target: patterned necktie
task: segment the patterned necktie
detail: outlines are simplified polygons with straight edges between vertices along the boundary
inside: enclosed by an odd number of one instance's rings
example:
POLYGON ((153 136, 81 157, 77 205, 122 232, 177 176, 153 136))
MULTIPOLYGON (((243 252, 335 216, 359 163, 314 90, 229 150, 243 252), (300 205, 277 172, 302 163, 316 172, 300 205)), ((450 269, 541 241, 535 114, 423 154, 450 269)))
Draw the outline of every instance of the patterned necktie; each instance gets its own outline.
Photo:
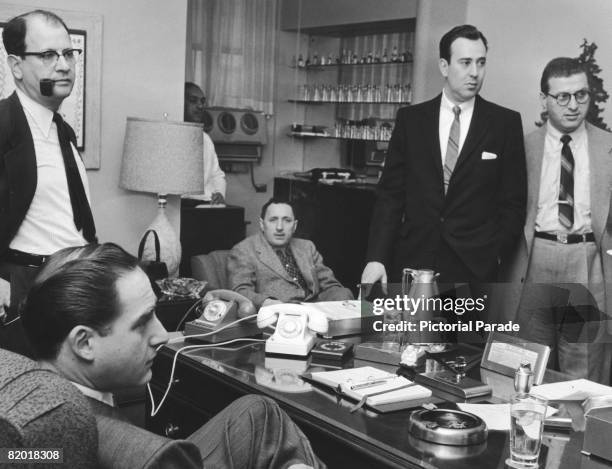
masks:
POLYGON ((67 182, 75 226, 78 231, 82 229, 84 238, 89 242, 97 242, 95 225, 91 211, 71 145, 71 136, 74 137, 74 134, 58 113, 54 113, 53 118, 57 128, 59 142, 64 163, 67 182))
POLYGON ((561 138, 562 145, 561 154, 560 183, 559 191, 558 214, 560 224, 569 229, 573 226, 574 218, 574 183, 573 179, 574 163, 574 158, 569 143, 572 139, 569 135, 565 134, 561 138))
POLYGON ((302 274, 297 265, 297 263, 293 255, 289 249, 277 249, 276 252, 283 266, 290 277, 299 284, 302 289, 308 294, 308 287, 306 282, 302 274))
POLYGON ((461 113, 461 108, 455 105, 453 108, 453 112, 455 116, 451 126, 448 141, 444 164, 444 192, 447 193, 449 182, 457 161, 459 152, 460 128, 460 121, 459 117, 461 113))

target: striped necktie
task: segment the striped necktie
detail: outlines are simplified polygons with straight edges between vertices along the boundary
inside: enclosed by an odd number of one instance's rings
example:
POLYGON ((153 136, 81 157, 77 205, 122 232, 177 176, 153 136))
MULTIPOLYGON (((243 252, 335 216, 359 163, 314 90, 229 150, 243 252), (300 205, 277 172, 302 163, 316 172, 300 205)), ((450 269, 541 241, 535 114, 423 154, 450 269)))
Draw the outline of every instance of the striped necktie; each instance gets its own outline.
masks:
POLYGON ((459 117, 461 113, 461 108, 455 105, 452 110, 455 116, 450 129, 444 165, 444 192, 447 193, 449 182, 457 161, 459 152, 460 126, 460 121, 459 117))
POLYGON ((560 184, 559 190, 558 213, 559 221, 563 227, 570 229, 573 225, 574 221, 574 183, 573 179, 574 161, 573 155, 569 143, 572 139, 569 135, 565 134, 561 137, 562 146, 561 153, 560 184))

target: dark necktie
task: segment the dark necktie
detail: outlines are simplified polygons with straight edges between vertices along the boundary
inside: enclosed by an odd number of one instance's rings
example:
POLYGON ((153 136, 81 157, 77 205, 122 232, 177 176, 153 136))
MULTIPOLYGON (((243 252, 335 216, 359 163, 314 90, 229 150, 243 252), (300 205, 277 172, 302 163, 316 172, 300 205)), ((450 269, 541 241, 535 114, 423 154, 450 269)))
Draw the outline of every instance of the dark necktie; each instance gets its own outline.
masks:
POLYGON ((275 250, 283 266, 290 277, 299 284, 302 289, 307 293, 309 290, 306 282, 300 270, 294 257, 288 248, 286 249, 281 249, 275 250))
POLYGON ((444 191, 447 192, 450 179, 455 167, 458 157, 459 151, 460 129, 460 121, 459 117, 462 109, 458 106, 453 106, 453 112, 455 116, 451 126, 448 141, 444 164, 444 191))
POLYGON ((561 137, 562 144, 561 155, 560 182, 558 208, 559 208, 558 215, 560 224, 569 229, 573 226, 574 220, 574 182, 573 178, 574 164, 574 158, 569 143, 572 139, 569 135, 565 134, 561 137))
POLYGON ((54 113, 53 118, 57 128, 59 142, 64 163, 67 182, 75 226, 79 232, 82 229, 84 238, 90 243, 97 242, 95 225, 92 214, 77 165, 72 151, 71 142, 74 138, 74 134, 71 128, 66 124, 58 113, 54 113))

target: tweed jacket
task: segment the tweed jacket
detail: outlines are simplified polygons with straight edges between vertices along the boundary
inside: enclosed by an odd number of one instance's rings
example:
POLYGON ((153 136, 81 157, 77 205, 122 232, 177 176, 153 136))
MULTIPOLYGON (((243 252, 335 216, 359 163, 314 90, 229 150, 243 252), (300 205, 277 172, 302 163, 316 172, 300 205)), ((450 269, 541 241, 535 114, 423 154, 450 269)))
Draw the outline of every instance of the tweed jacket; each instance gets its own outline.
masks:
MULTIPOLYGON (((63 448, 63 467, 88 469, 98 467, 97 458, 98 437, 95 418, 91 411, 85 398, 75 386, 52 371, 43 368, 35 362, 23 356, 0 349, 0 448, 63 448)), ((17 465, 22 468, 30 465, 17 465)))
POLYGON ((311 241, 292 237, 289 247, 308 286, 309 291, 307 295, 299 284, 289 276, 277 255, 261 233, 246 238, 231 250, 227 263, 228 281, 231 288, 249 299, 259 308, 267 298, 277 299, 284 302, 293 301, 327 301, 353 299, 353 295, 348 289, 343 287, 334 276, 333 272, 323 264, 323 258, 311 241))

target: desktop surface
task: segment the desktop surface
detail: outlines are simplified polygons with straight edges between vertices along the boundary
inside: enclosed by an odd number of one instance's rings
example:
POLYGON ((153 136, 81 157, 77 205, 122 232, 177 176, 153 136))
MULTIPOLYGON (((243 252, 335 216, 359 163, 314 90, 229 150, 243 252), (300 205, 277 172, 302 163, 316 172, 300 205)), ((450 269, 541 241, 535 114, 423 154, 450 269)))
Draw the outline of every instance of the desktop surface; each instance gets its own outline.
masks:
MULTIPOLYGON (((299 377, 304 372, 323 371, 327 369, 312 363, 312 358, 302 360, 265 355, 263 343, 245 343, 225 346, 183 351, 178 356, 173 386, 161 411, 155 418, 148 418, 147 426, 150 430, 173 437, 185 437, 235 399, 247 393, 263 394, 273 398, 299 425, 311 441, 316 452, 329 467, 372 468, 503 468, 508 454, 508 431, 489 431, 487 441, 483 444, 472 446, 452 446, 429 443, 413 437, 408 433, 408 419, 413 410, 403 410, 382 414, 363 408, 351 414, 348 409, 355 403, 339 397, 327 389, 306 382, 299 377)), ((541 467, 554 468, 575 468, 585 464, 586 457, 580 454, 583 440, 583 432, 546 434, 541 455, 541 467)), ((512 378, 487 372, 476 368, 471 371, 472 376, 491 384, 494 394, 467 401, 435 391, 432 397, 422 399, 444 408, 456 408, 456 402, 505 402, 513 392, 512 378)), ((164 347, 159 353, 153 368, 152 390, 157 404, 167 386, 173 359, 178 350, 193 342, 180 342, 164 347)), ((345 367, 370 365, 382 368, 386 366, 352 359, 343 363, 345 367)), ((547 372, 545 382, 559 381, 567 378, 558 373, 547 372)), ((396 370, 393 365, 386 370, 396 370)))

